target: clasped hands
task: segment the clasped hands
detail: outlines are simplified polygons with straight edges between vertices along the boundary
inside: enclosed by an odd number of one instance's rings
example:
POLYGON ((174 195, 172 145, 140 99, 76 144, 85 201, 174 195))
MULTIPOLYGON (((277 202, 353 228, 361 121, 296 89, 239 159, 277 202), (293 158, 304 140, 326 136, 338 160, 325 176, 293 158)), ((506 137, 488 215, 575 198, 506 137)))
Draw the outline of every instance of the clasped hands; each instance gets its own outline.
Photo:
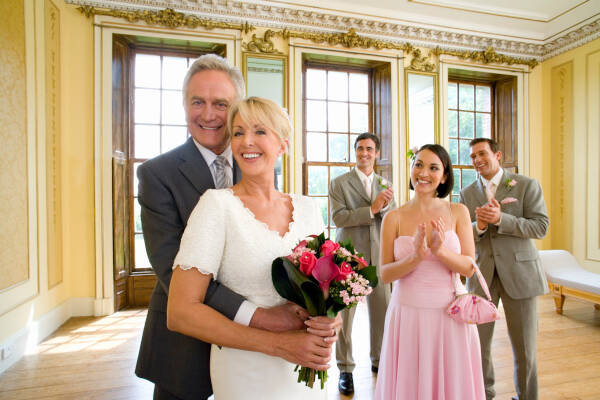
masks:
POLYGON ((475 208, 475 212, 477 220, 477 225, 480 230, 483 230, 487 228, 488 224, 498 224, 500 220, 501 216, 501 211, 500 204, 495 198, 491 198, 489 202, 483 206, 475 208))
POLYGON ((393 198, 393 191, 391 188, 387 188, 379 193, 376 197, 371 206, 371 211, 373 214, 377 214, 391 202, 393 198))
POLYGON ((338 334, 342 325, 342 319, 340 313, 334 319, 323 316, 310 317, 306 310, 296 304, 289 302, 285 304, 267 309, 259 307, 252 318, 251 326, 279 333, 279 340, 274 345, 279 350, 276 354, 292 363, 319 370, 329 369, 328 363, 331 358, 331 347, 338 339, 338 334))
POLYGON ((426 256, 427 249, 430 249, 432 254, 437 255, 439 251, 443 248, 445 237, 445 225, 442 218, 440 217, 435 220, 430 221, 432 229, 429 245, 427 242, 426 235, 426 223, 420 223, 417 228, 413 237, 413 242, 415 250, 414 255, 419 261, 426 256))

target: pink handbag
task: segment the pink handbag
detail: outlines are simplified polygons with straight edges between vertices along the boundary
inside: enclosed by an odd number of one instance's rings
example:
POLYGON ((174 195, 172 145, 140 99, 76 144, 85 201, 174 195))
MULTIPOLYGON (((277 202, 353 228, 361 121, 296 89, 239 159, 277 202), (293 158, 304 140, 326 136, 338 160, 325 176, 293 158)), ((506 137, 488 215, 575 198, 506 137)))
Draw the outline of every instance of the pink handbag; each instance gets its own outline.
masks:
POLYGON ((460 280, 458 273, 452 273, 452 277, 455 294, 455 298, 446 310, 449 316, 458 322, 462 322, 470 324, 481 324, 491 322, 500 319, 500 315, 496 307, 493 303, 486 283, 476 263, 471 259, 476 274, 480 284, 488 299, 486 299, 474 294, 466 292, 460 280))

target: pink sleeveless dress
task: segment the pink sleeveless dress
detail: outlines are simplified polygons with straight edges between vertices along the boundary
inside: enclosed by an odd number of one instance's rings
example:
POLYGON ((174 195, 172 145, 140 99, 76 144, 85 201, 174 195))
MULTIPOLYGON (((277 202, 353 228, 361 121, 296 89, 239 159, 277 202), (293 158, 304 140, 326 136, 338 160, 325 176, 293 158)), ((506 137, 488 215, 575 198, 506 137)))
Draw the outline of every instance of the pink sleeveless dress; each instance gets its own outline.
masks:
MULTIPOLYGON (((478 332, 476 326, 457 322, 448 317, 445 310, 454 297, 450 270, 434 255, 429 253, 413 272, 394 282, 392 296, 387 310, 384 335, 374 399, 389 400, 478 400, 485 399, 478 332)), ((394 259, 399 260, 414 251, 412 236, 399 236, 394 243, 394 259)), ((460 253, 460 242, 454 230, 445 233, 445 244, 448 249, 460 253)))

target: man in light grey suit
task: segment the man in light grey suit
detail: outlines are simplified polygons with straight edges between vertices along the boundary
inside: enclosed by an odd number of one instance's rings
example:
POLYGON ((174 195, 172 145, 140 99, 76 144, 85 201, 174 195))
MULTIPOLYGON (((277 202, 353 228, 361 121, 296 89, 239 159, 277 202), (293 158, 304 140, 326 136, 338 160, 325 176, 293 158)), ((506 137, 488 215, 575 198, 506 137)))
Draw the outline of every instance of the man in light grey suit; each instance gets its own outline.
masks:
MULTIPOLYGON (((537 325, 537 314, 536 297, 548 291, 538 252, 532 240, 543 238, 547 232, 549 220, 541 188, 536 180, 500 168, 501 153, 493 140, 478 137, 470 142, 472 164, 480 175, 479 179, 461 191, 460 200, 470 210, 476 246, 477 261, 489 287, 493 302, 497 305, 501 298, 506 317, 509 337, 513 348, 514 366, 514 379, 517 395, 512 399, 533 400, 538 398, 536 347, 537 325)), ((490 351, 494 327, 494 322, 478 325, 480 339, 486 396, 488 400, 495 398, 494 374, 490 351)), ((478 279, 468 279, 468 288, 483 296, 478 279)))
MULTIPOLYGON (((388 183, 374 172, 374 165, 380 150, 380 142, 378 137, 370 133, 363 133, 357 137, 354 145, 356 156, 356 168, 345 174, 331 181, 329 193, 332 211, 332 218, 337 228, 336 240, 341 241, 350 238, 356 250, 364 255, 365 260, 372 265, 379 265, 380 232, 381 222, 386 212, 394 208, 393 192, 388 183)), ((390 285, 379 284, 367 299, 369 313, 372 371, 377 372, 378 368, 386 311, 390 296, 390 285)), ((352 343, 351 338, 353 318, 356 308, 342 311, 343 323, 336 349, 337 364, 340 371, 339 390, 342 394, 348 395, 354 392, 352 373, 355 365, 352 355, 352 343)))

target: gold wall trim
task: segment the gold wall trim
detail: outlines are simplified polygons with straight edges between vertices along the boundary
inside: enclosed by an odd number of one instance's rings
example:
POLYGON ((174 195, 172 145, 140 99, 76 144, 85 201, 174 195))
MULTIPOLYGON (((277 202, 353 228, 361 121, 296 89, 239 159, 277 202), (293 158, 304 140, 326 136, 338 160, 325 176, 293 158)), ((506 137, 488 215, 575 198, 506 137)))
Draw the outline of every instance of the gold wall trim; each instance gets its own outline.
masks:
POLYGON ((421 55, 421 51, 409 42, 399 43, 375 39, 357 34, 355 30, 351 29, 347 32, 324 33, 320 32, 296 32, 285 29, 281 30, 274 30, 268 29, 264 34, 264 38, 259 38, 254 34, 249 42, 241 44, 245 51, 273 54, 282 54, 275 47, 272 37, 280 37, 284 39, 295 38, 310 40, 314 43, 335 46, 340 45, 346 48, 360 48, 364 49, 373 48, 379 50, 384 49, 401 50, 407 53, 411 53, 413 57, 409 69, 425 72, 433 72, 436 68, 435 63, 428 62, 431 55, 438 56, 442 54, 454 56, 464 59, 469 59, 484 64, 495 63, 512 65, 517 64, 526 65, 532 68, 539 64, 535 58, 525 59, 505 55, 496 52, 492 46, 483 51, 464 51, 448 50, 437 47, 425 56, 421 55))
POLYGON ((440 47, 433 48, 432 53, 438 56, 442 54, 455 56, 461 59, 470 59, 470 60, 485 64, 493 63, 513 65, 515 64, 526 65, 533 68, 540 63, 534 58, 528 59, 529 60, 504 55, 496 52, 492 46, 490 46, 484 51, 458 51, 441 49, 440 47))
POLYGON ((103 9, 90 6, 81 6, 76 9, 89 18, 96 15, 108 16, 125 19, 129 22, 134 22, 143 21, 150 25, 157 25, 169 28, 178 28, 182 27, 191 28, 195 28, 202 27, 211 30, 216 28, 225 29, 233 29, 248 33, 256 28, 246 22, 239 24, 216 21, 178 12, 168 8, 156 11, 152 10, 136 11, 129 11, 113 9, 103 9))

